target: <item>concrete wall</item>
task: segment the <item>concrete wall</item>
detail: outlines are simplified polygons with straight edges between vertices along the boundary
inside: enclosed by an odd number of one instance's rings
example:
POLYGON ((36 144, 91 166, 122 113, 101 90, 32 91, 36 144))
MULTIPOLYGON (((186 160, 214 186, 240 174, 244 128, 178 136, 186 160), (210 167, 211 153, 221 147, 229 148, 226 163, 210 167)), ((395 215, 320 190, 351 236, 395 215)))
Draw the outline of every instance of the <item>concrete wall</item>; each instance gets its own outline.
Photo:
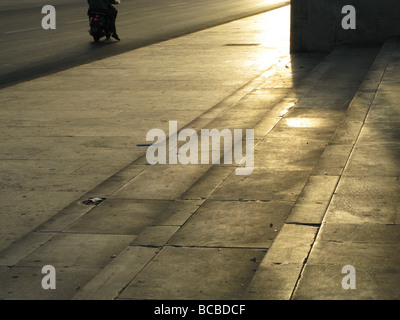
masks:
POLYGON ((291 0, 292 19, 291 32, 291 48, 292 52, 314 51, 323 51, 330 52, 336 45, 343 44, 362 44, 383 43, 385 39, 396 36, 400 36, 400 0, 291 0), (342 12, 342 8, 346 5, 351 5, 355 7, 357 24, 355 30, 344 30, 342 27, 342 20, 345 16, 342 12))

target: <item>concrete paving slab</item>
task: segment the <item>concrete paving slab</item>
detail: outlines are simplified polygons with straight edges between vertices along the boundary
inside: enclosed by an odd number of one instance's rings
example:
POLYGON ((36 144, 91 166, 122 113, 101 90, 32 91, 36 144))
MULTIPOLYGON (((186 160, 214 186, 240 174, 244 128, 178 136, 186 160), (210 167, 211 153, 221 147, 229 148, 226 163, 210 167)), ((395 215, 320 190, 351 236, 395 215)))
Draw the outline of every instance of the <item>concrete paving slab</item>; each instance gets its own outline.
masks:
POLYGON ((115 193, 115 192, 129 181, 138 175, 146 169, 147 169, 147 165, 131 164, 121 169, 105 180, 94 188, 89 191, 84 195, 82 196, 80 200, 84 199, 85 201, 89 197, 104 197, 108 198, 115 193))
MULTIPOLYGON (((81 193, 86 190, 83 186, 85 178, 79 175, 71 174, 61 175, 53 173, 38 173, 33 172, 29 175, 20 172, 18 173, 10 173, 8 176, 4 174, 1 176, 2 180, 2 187, 6 190, 29 191, 60 193, 81 193), (15 179, 11 179, 8 177, 12 174, 15 179)), ((92 187, 104 180, 105 176, 95 176, 91 186, 92 187)))
MULTIPOLYGON (((381 78, 377 76, 378 77, 373 77, 372 75, 371 79, 362 82, 362 83, 359 89, 362 90, 378 90, 376 89, 380 86, 381 80, 381 78)), ((379 73, 383 73, 382 71, 379 73)))
POLYGON ((359 121, 347 121, 346 117, 340 124, 332 137, 331 142, 333 144, 344 144, 353 146, 354 144, 357 140, 360 132, 363 126, 364 122, 363 120, 359 121))
POLYGON ((340 111, 344 111, 348 105, 349 101, 349 98, 330 98, 332 99, 321 97, 318 98, 314 97, 302 97, 299 101, 297 106, 300 108, 311 108, 315 110, 333 109, 334 110, 340 111))
POLYGON ((285 117, 277 126, 277 131, 281 128, 296 128, 299 132, 304 133, 308 132, 312 133, 318 129, 318 133, 314 133, 315 136, 320 136, 325 131, 332 133, 336 128, 338 123, 338 119, 332 119, 332 117, 327 118, 325 117, 320 117, 314 113, 308 113, 308 115, 300 115, 302 116, 297 115, 293 116, 291 110, 285 117))
POLYGON ((305 186, 300 194, 287 219, 286 218, 286 223, 293 224, 301 224, 315 226, 319 226, 323 221, 327 207, 330 202, 338 181, 339 177, 326 175, 320 176, 311 175, 305 186))
POLYGON ((148 226, 132 241, 131 245, 134 246, 164 247, 167 243, 179 229, 181 226, 148 226))
POLYGON ((84 160, 73 160, 57 159, 59 160, 51 159, 33 161, 29 161, 13 159, 9 161, 0 161, 0 170, 5 171, 6 168, 8 168, 9 173, 22 175, 21 172, 23 168, 29 169, 29 174, 41 176, 40 175, 44 174, 56 174, 58 173, 69 174, 73 173, 77 170, 83 166, 89 163, 84 160), (56 165, 62 163, 62 167, 56 165))
POLYGON ((400 231, 399 233, 400 226, 397 224, 385 224, 377 222, 361 223, 341 221, 333 221, 333 219, 326 219, 319 239, 322 241, 350 242, 349 241, 361 243, 379 243, 396 244, 400 243, 400 231))
POLYGON ((346 121, 364 121, 376 95, 376 90, 358 90, 346 111, 346 121))
POLYGON ((2 191, 0 197, 0 201, 3 205, 0 215, 2 222, 0 226, 0 232, 3 235, 0 242, 0 250, 6 249, 10 245, 21 238, 21 234, 26 234, 27 230, 31 230, 33 225, 40 225, 46 219, 50 219, 54 213, 63 210, 66 201, 73 202, 79 196, 79 192, 49 192, 48 190, 36 191, 24 190, 22 191, 10 189, 12 190, 2 191), (13 213, 13 219, 9 219, 10 213, 13 213))
MULTIPOLYGON (((265 82, 269 80, 276 75, 282 76, 286 69, 280 68, 274 74, 269 77, 265 79, 256 87, 243 98, 232 108, 235 110, 242 110, 245 108, 246 110, 259 109, 269 110, 275 105, 285 99, 288 95, 292 93, 292 87, 285 88, 285 87, 270 88, 264 86, 265 82)), ((284 80, 279 80, 274 83, 277 85, 283 84, 284 80)), ((288 77, 292 77, 291 73, 288 77)))
POLYGON ((25 236, 24 238, 10 246, 5 250, 1 251, 0 256, 0 266, 13 266, 21 260, 55 236, 57 234, 51 233, 46 233, 32 232, 25 236))
POLYGON ((258 266, 257 261, 260 261, 265 254, 265 250, 254 249, 208 248, 165 247, 123 291, 117 299, 180 299, 184 300, 191 299, 217 299, 240 299, 244 293, 245 285, 252 277, 258 266))
POLYGON ((232 175, 227 178, 215 192, 209 198, 213 200, 262 200, 266 201, 271 200, 276 200, 295 201, 305 184, 312 170, 279 170, 257 169, 249 176, 242 176, 232 175))
POLYGON ((272 129, 276 126, 277 122, 281 120, 281 117, 276 117, 266 116, 254 126, 254 138, 256 139, 260 139, 267 135, 272 129))
POLYGON ((2 273, 7 271, 11 268, 9 267, 7 267, 1 266, 0 269, 0 274, 2 274, 2 273))
POLYGON ((391 196, 385 193, 380 195, 372 193, 367 193, 365 194, 335 194, 329 207, 325 221, 331 223, 351 223, 358 224, 369 223, 392 224, 399 223, 399 206, 400 202, 398 197, 391 196))
POLYGON ((42 288, 42 279, 47 275, 42 273, 42 266, 36 266, 34 267, 13 267, 8 271, 0 275, 0 286, 8 290, 0 290, 0 298, 8 300, 69 300, 92 278, 100 271, 100 269, 94 268, 90 268, 60 267, 56 268, 56 288, 46 290, 42 288))
POLYGON ((188 189, 209 169, 210 165, 156 165, 151 167, 151 170, 146 170, 133 179, 113 195, 118 198, 141 199, 146 199, 173 200, 177 199, 188 189))
POLYGON ((167 210, 166 210, 153 221, 153 225, 160 226, 181 226, 190 218, 192 214, 196 212, 202 204, 203 204, 204 200, 178 200, 171 203, 170 204, 167 210))
POLYGON ((64 230, 65 232, 84 233, 112 234, 129 235, 137 235, 153 222, 159 216, 167 214, 171 203, 170 201, 138 200, 110 198, 94 208, 72 224, 68 228, 64 230))
POLYGON ((383 79, 379 87, 379 89, 376 93, 376 95, 372 104, 371 116, 372 116, 376 113, 383 113, 387 111, 394 111, 399 108, 397 108, 396 104, 393 104, 399 96, 396 90, 396 82, 390 82, 388 83, 383 79))
MULTIPOLYGON (((356 92, 357 92, 358 86, 348 86, 344 88, 339 88, 340 92, 337 92, 338 88, 332 88, 332 86, 316 86, 315 88, 304 96, 305 99, 309 98, 314 100, 315 99, 329 100, 332 99, 347 99, 350 101, 353 97, 356 92)), ((362 74, 361 72, 358 76, 359 82, 362 78, 362 74)))
POLYGON ((99 161, 93 160, 95 161, 90 161, 86 163, 73 172, 74 175, 85 175, 83 174, 89 175, 89 174, 110 177, 120 170, 120 165, 114 164, 115 165, 104 166, 104 162, 103 161, 99 161))
POLYGON ((185 200, 188 199, 207 199, 221 184, 229 175, 234 174, 235 169, 231 167, 221 166, 212 166, 202 177, 183 194, 180 198, 185 200))
POLYGON ((139 246, 129 246, 117 256, 88 283, 78 291, 76 295, 72 298, 75 300, 111 300, 117 297, 122 291, 135 277, 154 257, 159 251, 159 249, 139 246))
POLYGON ((262 141, 256 146, 255 157, 254 161, 257 169, 272 169, 292 171, 293 170, 312 170, 313 168, 320 158, 326 146, 326 142, 322 139, 314 138, 310 136, 310 138, 288 139, 276 137, 268 137, 266 140, 262 141))
POLYGON ((77 201, 69 202, 71 204, 61 210, 46 221, 37 227, 37 230, 44 231, 54 231, 59 232, 65 229, 75 221, 94 208, 94 205, 85 205, 83 202, 93 197, 108 198, 117 190, 131 179, 142 172, 144 170, 144 166, 136 165, 138 166, 129 166, 123 169, 94 188, 82 196, 77 201))
POLYGON ((298 200, 293 207, 287 219, 286 218, 286 223, 291 224, 297 224, 312 225, 316 226, 321 224, 324 218, 329 202, 329 200, 322 201, 318 201, 298 200))
POLYGON ((211 129, 215 128, 216 129, 221 130, 225 128, 230 129, 241 129, 243 130, 248 129, 252 129, 260 118, 260 115, 255 113, 251 114, 250 113, 248 117, 245 117, 241 118, 240 115, 240 111, 237 118, 219 119, 214 120, 207 125, 207 129, 211 129))
POLYGON ((295 292, 294 299, 372 299, 376 300, 387 299, 394 299, 398 298, 398 290, 392 290, 400 284, 399 269, 399 244, 387 243, 374 243, 372 238, 367 242, 357 243, 352 241, 344 242, 318 241, 314 247, 300 282, 299 289, 295 292), (342 280, 345 275, 341 273, 342 269, 345 265, 350 265, 354 267, 356 271, 356 290, 345 290, 342 286, 342 280), (311 279, 311 273, 315 276, 311 279), (314 290, 310 290, 310 284, 314 290))
POLYGON ((382 143, 382 144, 400 141, 400 133, 399 129, 400 122, 395 122, 370 122, 365 125, 361 131, 360 136, 359 142, 362 143, 382 143))
POLYGON ((95 159, 102 159, 103 161, 107 161, 114 164, 119 164, 123 159, 124 161, 121 167, 127 164, 127 161, 134 159, 142 154, 142 150, 132 147, 122 146, 114 148, 94 144, 93 145, 94 137, 60 137, 58 138, 50 138, 46 139, 51 146, 47 149, 37 153, 30 158, 34 160, 41 159, 54 159, 57 155, 65 159, 83 159, 89 161, 95 159), (102 154, 103 158, 100 158, 102 154))
POLYGON ((34 231, 49 232, 60 232, 63 230, 76 220, 89 211, 95 206, 91 205, 84 205, 77 201, 71 202, 71 204, 64 208, 55 215, 50 217, 48 220, 38 226, 34 231))
POLYGON ((264 263, 262 267, 260 267, 255 277, 251 286, 245 294, 243 300, 290 300, 293 288, 302 269, 302 265, 294 264, 285 264, 285 265, 273 263, 264 263))
MULTIPOLYGON (((341 121, 344 117, 345 111, 332 108, 323 107, 319 108, 315 107, 307 107, 299 101, 296 105, 296 107, 291 109, 287 114, 286 117, 295 118, 304 118, 314 120, 309 122, 308 121, 309 127, 318 125, 319 126, 329 126, 329 124, 337 126, 337 121, 341 121)), ((304 125, 308 123, 305 121, 304 125)))
POLYGON ((32 137, 30 138, 16 138, 18 139, 10 138, 6 138, 1 140, 0 144, 2 151, 1 156, 1 160, 9 160, 16 159, 23 160, 31 158, 38 153, 45 151, 48 147, 43 144, 44 142, 32 137))
POLYGON ((272 89, 278 89, 284 93, 285 89, 292 88, 295 92, 299 93, 303 93, 307 91, 299 87, 299 86, 303 79, 307 77, 307 72, 311 71, 312 68, 315 67, 315 61, 322 58, 315 59, 313 62, 313 65, 305 66, 300 70, 302 71, 296 70, 299 64, 302 64, 301 57, 297 57, 286 65, 287 69, 273 75, 267 79, 259 86, 257 91, 253 92, 256 94, 268 92, 272 89))
POLYGON ((394 82, 398 82, 400 80, 398 74, 397 75, 397 70, 393 65, 393 68, 389 67, 385 74, 383 81, 385 83, 394 82))
MULTIPOLYGON (((289 110, 295 106, 298 100, 298 98, 295 93, 294 95, 289 94, 288 96, 284 98, 279 102, 275 104, 265 117, 277 118, 281 118, 286 115, 286 114, 289 110)), ((265 89, 254 89, 253 92, 257 92, 265 89)), ((262 121, 263 119, 259 120, 262 121)))
POLYGON ((291 296, 298 279, 298 274, 300 273, 318 229, 317 227, 311 226, 292 224, 285 224, 268 252, 267 253, 248 288, 244 296, 245 299, 262 300, 269 300, 282 299, 289 300, 291 296))
POLYGON ((326 175, 318 176, 312 175, 309 179, 303 189, 299 196, 298 201, 329 201, 331 198, 334 191, 339 180, 339 176, 330 176, 326 175))
POLYGON ((293 296, 293 300, 398 300, 399 296, 398 292, 395 288, 399 285, 399 280, 398 276, 400 269, 396 266, 387 266, 383 265, 379 266, 360 267, 356 268, 356 290, 345 290, 342 286, 342 281, 346 274, 342 274, 342 269, 345 265, 341 264, 337 264, 307 265, 304 271, 303 277, 300 283, 299 289, 297 289, 293 296))
POLYGON ((269 202, 247 201, 207 201, 192 216, 172 238, 168 243, 169 245, 180 246, 231 247, 256 248, 268 248, 276 236, 289 212, 292 205, 290 202, 283 202, 273 201, 269 202))
POLYGON ((325 149, 313 170, 313 175, 321 175, 338 176, 342 173, 350 155, 354 145, 348 144, 329 144, 325 149))
POLYGON ((400 122, 400 112, 397 107, 394 107, 395 103, 390 105, 381 105, 377 107, 373 107, 368 115, 367 122, 386 121, 390 121, 395 120, 396 122, 400 122))
POLYGON ((390 58, 389 54, 384 56, 379 54, 378 55, 376 61, 374 62, 360 87, 363 90, 367 89, 374 90, 378 89, 379 86, 381 82, 385 72, 385 69, 390 58))
POLYGON ((392 197, 392 199, 397 199, 400 192, 400 183, 398 177, 394 176, 371 176, 359 177, 343 176, 339 184, 336 192, 337 194, 358 196, 356 195, 385 196, 392 197))
POLYGON ((400 176, 400 168, 399 164, 400 154, 400 143, 388 143, 384 144, 365 144, 359 143, 355 148, 347 166, 346 171, 343 175, 354 176, 400 176))
POLYGON ((311 245, 319 228, 313 226, 290 224, 285 224, 282 229, 282 232, 278 234, 277 240, 268 252, 265 261, 266 263, 287 264, 295 263, 296 264, 302 264, 307 257, 311 245))
POLYGON ((134 236, 113 235, 93 234, 59 234, 46 243, 31 254, 19 262, 16 266, 25 267, 42 267, 49 264, 55 267, 71 267, 94 268, 102 268, 110 262, 113 256, 119 254, 134 238, 134 236))
POLYGON ((305 145, 308 142, 319 140, 323 142, 327 143, 335 131, 337 126, 328 126, 320 128, 317 126, 318 122, 324 123, 324 119, 319 120, 315 119, 301 118, 289 118, 282 121, 280 121, 275 129, 270 133, 268 137, 268 141, 271 141, 273 139, 277 139, 281 140, 285 139, 289 142, 304 141, 305 145), (309 128, 306 126, 310 126, 309 128))
POLYGON ((235 121, 239 124, 241 120, 248 128, 253 128, 255 123, 257 123, 263 115, 266 115, 268 110, 267 107, 273 107, 274 103, 270 104, 267 104, 265 109, 261 108, 256 108, 252 110, 251 109, 247 110, 245 114, 243 114, 243 110, 236 108, 235 106, 229 109, 229 111, 225 115, 226 117, 216 119, 212 121, 207 125, 203 128, 207 129, 218 128, 216 129, 223 128, 232 128, 230 129, 239 128, 243 128, 243 125, 236 126, 228 125, 224 125, 224 120, 228 123, 235 121), (214 125, 214 123, 219 123, 218 125, 214 125))

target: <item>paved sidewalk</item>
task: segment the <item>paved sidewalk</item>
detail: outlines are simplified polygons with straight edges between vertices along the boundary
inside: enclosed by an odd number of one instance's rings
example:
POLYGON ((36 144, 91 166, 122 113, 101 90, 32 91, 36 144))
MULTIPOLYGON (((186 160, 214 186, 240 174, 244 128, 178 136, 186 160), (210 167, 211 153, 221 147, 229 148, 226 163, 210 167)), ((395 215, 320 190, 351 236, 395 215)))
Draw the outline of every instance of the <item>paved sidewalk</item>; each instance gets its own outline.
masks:
POLYGON ((323 220, 323 224, 314 244, 293 297, 297 299, 400 299, 400 114, 400 41, 388 41, 382 49, 368 75, 347 111, 345 120, 338 129, 339 134, 334 137, 330 144, 352 145, 351 152, 334 192, 332 199, 323 220), (341 281, 346 274, 340 272, 344 265, 352 265, 356 271, 355 290, 342 290, 341 281), (344 136, 340 137, 340 132, 346 132, 344 136))
POLYGON ((400 296, 400 185, 399 181, 400 169, 400 138, 399 134, 400 114, 399 102, 400 72, 400 41, 390 40, 385 43, 347 110, 344 119, 340 124, 302 192, 278 237, 263 261, 246 295, 246 299, 381 299, 398 300, 400 296), (343 278, 348 275, 348 271, 341 271, 346 266, 354 267, 355 277, 351 282, 346 277, 345 284, 354 284, 354 288, 345 290, 342 286, 343 278), (331 180, 330 191, 325 187, 331 180))
MULTIPOLYGON (((146 133, 153 128, 160 128, 168 132, 168 121, 173 120, 178 121, 178 130, 197 118, 231 95, 275 64, 282 56, 288 59, 289 43, 289 7, 277 11, 244 19, 147 47, 20 84, 0 91, 1 116, 0 131, 2 138, 0 142, 1 211, 0 238, 0 251, 32 230, 145 153, 147 148, 137 146, 146 143, 146 133)), ((241 98, 237 95, 232 100, 241 98)))
POLYGON ((382 47, 340 47, 329 55, 311 54, 288 55, 289 6, 266 14, 255 16, 32 81, 1 91, 3 130, 3 203, 9 204, 4 208, 0 257, 0 299, 365 299, 399 299, 399 150, 397 93, 399 45, 395 40, 382 47), (167 165, 148 166, 143 146, 145 135, 152 128, 168 129, 169 121, 178 120, 178 129, 255 129, 254 172, 247 176, 236 175, 237 164, 167 165), (57 290, 43 290, 41 267, 52 264, 57 270, 57 290), (350 264, 356 269, 356 290, 343 290, 341 269, 350 264), (92 81, 100 72, 107 80, 107 85, 99 85, 94 92, 92 81), (105 197, 99 205, 84 205, 88 197, 105 197), (32 201, 17 207, 23 197, 32 201), (23 225, 17 216, 27 218, 23 225))
MULTIPOLYGON (((148 148, 138 146, 145 143, 146 135, 151 128, 158 128, 168 131, 168 121, 178 121, 178 127, 202 128, 242 98, 264 79, 290 61, 289 50, 289 24, 290 8, 286 7, 272 12, 244 19, 150 46, 14 86, 0 91, 1 115, 1 178, 0 273, 0 299, 70 299, 102 270, 122 252, 161 214, 168 215, 171 211, 188 216, 198 208, 199 200, 175 201, 177 197, 207 170, 207 166, 193 166, 149 167, 143 156, 148 148), (41 288, 41 268, 49 263, 57 268, 57 291, 47 291, 41 288), (136 177, 137 195, 124 195, 122 199, 111 199, 111 195, 136 177), (76 221, 102 209, 104 213, 96 214, 90 225, 70 226, 76 221), (96 207, 82 204, 90 197, 106 197, 107 201, 96 207), (159 170, 169 169, 166 174, 159 170)), ((143 247, 145 260, 159 250, 143 247)), ((103 294, 113 298, 117 294, 112 290, 103 294)), ((219 175, 212 180, 217 184, 219 175)))

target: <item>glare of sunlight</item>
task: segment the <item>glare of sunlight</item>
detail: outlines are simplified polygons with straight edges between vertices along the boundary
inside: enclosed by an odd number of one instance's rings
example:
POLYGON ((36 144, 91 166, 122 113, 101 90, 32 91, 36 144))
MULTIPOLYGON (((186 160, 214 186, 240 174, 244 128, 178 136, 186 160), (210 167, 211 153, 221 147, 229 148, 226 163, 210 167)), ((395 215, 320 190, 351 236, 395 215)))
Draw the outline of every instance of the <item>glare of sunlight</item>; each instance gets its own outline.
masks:
POLYGON ((285 7, 274 10, 263 15, 263 19, 258 20, 258 22, 250 27, 258 31, 253 40, 251 42, 259 44, 256 53, 252 54, 246 62, 249 65, 255 65, 261 69, 270 66, 272 61, 278 57, 288 54, 290 50, 290 6, 285 7))
POLYGON ((316 119, 304 118, 286 118, 286 122, 288 126, 293 127, 315 127, 316 125, 316 119))

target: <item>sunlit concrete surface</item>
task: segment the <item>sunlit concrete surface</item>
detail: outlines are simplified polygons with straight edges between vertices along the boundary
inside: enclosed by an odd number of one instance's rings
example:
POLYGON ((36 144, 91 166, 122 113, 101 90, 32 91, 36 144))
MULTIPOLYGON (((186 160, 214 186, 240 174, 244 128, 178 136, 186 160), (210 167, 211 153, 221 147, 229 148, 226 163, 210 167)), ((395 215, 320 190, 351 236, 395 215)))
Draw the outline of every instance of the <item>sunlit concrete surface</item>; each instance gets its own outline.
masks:
POLYGON ((3 214, 0 266, 0 299, 338 299, 399 299, 399 259, 398 216, 391 211, 399 206, 398 165, 394 146, 398 146, 395 93, 398 44, 395 40, 382 47, 341 47, 328 54, 289 54, 289 6, 274 11, 233 22, 8 88, 0 91, 3 136, 2 145, 3 203, 7 203, 3 214), (178 121, 178 129, 254 129, 254 171, 249 175, 236 175, 235 170, 243 164, 170 164, 149 166, 146 157, 146 133, 154 127, 168 132, 170 120, 178 121), (348 264, 354 266, 360 276, 357 290, 343 292, 341 267, 348 264), (42 265, 52 264, 57 270, 57 290, 43 290, 40 285, 42 265), (372 215, 368 207, 360 210, 363 199, 373 194, 380 200, 372 215), (372 161, 364 152, 369 145, 385 157, 372 161), (99 205, 83 205, 89 197, 105 197, 99 205), (106 80, 94 88, 90 80, 100 75, 106 80), (389 164, 383 171, 379 169, 382 163, 389 164), (378 110, 384 104, 385 111, 378 110))
POLYGON ((145 148, 135 146, 145 142, 147 132, 154 127, 167 130, 168 120, 176 120, 181 128, 259 75, 280 58, 288 55, 289 45, 289 9, 287 7, 276 12, 257 16, 158 44, 105 60, 99 61, 5 89, 0 92, 1 106, 1 143, 2 216, 0 248, 5 247, 42 223, 145 152, 145 148))
POLYGON ((400 120, 400 109, 398 103, 400 96, 398 88, 400 83, 399 68, 400 49, 399 42, 387 41, 362 87, 358 96, 349 107, 347 120, 361 124, 359 120, 365 120, 361 127, 353 149, 326 214, 322 232, 318 238, 294 297, 300 299, 317 297, 321 299, 400 299, 400 224, 400 156, 399 152, 400 142, 399 128, 400 120), (343 292, 342 288, 333 283, 342 276, 335 273, 345 264, 354 266, 357 272, 357 280, 356 289, 343 292), (366 97, 375 88, 375 96, 371 99, 366 97), (381 75, 381 83, 376 84, 381 75), (330 287, 329 292, 325 286, 330 287))
MULTIPOLYGON (((233 22, 225 25, 133 51, 113 58, 96 62, 4 89, 0 92, 2 120, 2 201, 1 248, 6 250, 1 253, 1 265, 5 266, 2 286, 11 288, 2 292, 2 298, 71 298, 76 292, 76 287, 82 287, 106 266, 111 256, 121 252, 158 216, 174 204, 167 201, 164 208, 159 200, 175 200, 186 190, 193 195, 208 191, 204 186, 197 189, 188 190, 211 166, 148 167, 140 158, 147 150, 136 145, 146 143, 146 133, 153 128, 160 128, 167 131, 168 121, 176 119, 180 128, 191 123, 195 129, 204 126, 244 96, 267 76, 289 61, 289 7, 276 11, 233 22), (128 184, 121 191, 125 201, 116 200, 118 208, 114 229, 103 215, 104 223, 70 224, 94 207, 81 205, 81 201, 97 194, 109 197, 135 176, 143 182, 128 184), (60 269, 58 291, 36 291, 37 269, 45 259, 60 269), (125 202, 127 213, 137 212, 130 227, 121 230, 121 223, 127 226, 127 221, 118 217, 125 202), (103 249, 92 247, 96 242, 110 242, 103 249), (87 257, 88 252, 106 256, 100 259, 87 257), (38 254, 37 258, 20 261, 32 252, 38 254), (136 166, 118 172, 137 158, 136 166), (106 240, 100 234, 121 234, 106 240), (59 234, 65 228, 70 228, 72 234, 59 234), (27 282, 23 291, 17 278, 27 282), (34 251, 43 244, 45 252, 34 251), (94 85, 93 80, 100 77, 102 81, 94 85), (14 266, 8 272, 6 266, 14 266)), ((177 203, 179 211, 184 215, 177 220, 181 223, 202 204, 196 199, 177 203)), ((166 235, 177 230, 166 227, 166 235)), ((256 249, 259 259, 265 250, 256 249)), ((213 183, 220 183, 218 174, 213 183)), ((221 172, 230 173, 223 168, 221 172)))
MULTIPOLYGON (((400 141, 398 132, 399 120, 398 91, 399 79, 398 75, 399 41, 389 40, 382 48, 357 91, 345 113, 344 119, 340 123, 314 169, 310 178, 293 208, 282 230, 265 257, 246 295, 247 299, 280 299, 395 300, 400 298, 399 242, 400 238, 399 219, 400 197, 399 173, 400 167, 398 150, 400 141), (349 265, 355 268, 354 289, 343 289, 342 282, 347 273, 342 273, 342 268, 349 265)), ((360 61, 360 53, 356 56, 344 58, 345 65, 350 62, 360 61)), ((296 119, 295 124, 313 125, 308 119, 296 119)), ((317 107, 320 111, 325 107, 321 104, 317 107)))
POLYGON ((56 13, 56 24, 55 29, 43 30, 40 21, 46 17, 41 11, 44 4, 42 0, 20 1, 13 1, 5 0, 0 3, 0 36, 2 47, 0 54, 0 88, 81 65, 127 52, 156 43, 167 40, 257 14, 272 10, 289 4, 291 0, 200 0, 147 0, 123 1, 118 6, 117 31, 122 41, 117 41, 112 38, 107 41, 94 42, 88 32, 87 1, 77 0, 47 0, 45 4, 54 6, 56 13))

